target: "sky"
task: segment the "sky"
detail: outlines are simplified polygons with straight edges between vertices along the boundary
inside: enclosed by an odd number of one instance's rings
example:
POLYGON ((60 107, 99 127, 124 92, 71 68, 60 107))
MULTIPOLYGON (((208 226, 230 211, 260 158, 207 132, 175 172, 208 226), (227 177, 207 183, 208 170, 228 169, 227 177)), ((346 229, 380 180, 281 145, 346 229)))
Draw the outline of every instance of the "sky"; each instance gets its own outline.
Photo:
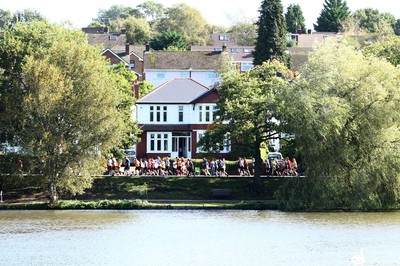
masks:
MULTIPOLYGON (((106 9, 115 4, 122 4, 128 6, 134 7, 146 1, 146 0, 64 0, 0 0, 0 9, 10 10, 12 12, 29 8, 37 10, 52 22, 59 23, 69 21, 74 26, 78 28, 87 26, 97 15, 98 9, 106 9)), ((258 15, 258 10, 261 4, 262 0, 226 0, 222 1, 214 0, 152 0, 168 7, 183 2, 199 10, 208 23, 223 26, 229 26, 235 21, 239 21, 245 19, 257 19, 258 15)), ((346 0, 351 11, 368 7, 375 8, 383 12, 391 12, 398 20, 400 17, 400 0, 346 0)), ((301 7, 306 20, 306 27, 313 29, 313 26, 323 7, 324 0, 282 0, 285 12, 288 5, 293 4, 299 4, 301 7)))

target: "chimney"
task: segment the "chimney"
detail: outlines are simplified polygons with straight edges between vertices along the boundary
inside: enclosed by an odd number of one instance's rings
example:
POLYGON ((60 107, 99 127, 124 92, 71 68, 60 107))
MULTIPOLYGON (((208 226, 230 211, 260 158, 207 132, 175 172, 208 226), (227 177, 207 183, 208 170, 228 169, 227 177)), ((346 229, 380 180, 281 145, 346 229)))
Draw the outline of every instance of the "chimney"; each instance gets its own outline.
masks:
POLYGON ((139 82, 135 81, 134 81, 132 85, 132 95, 135 99, 139 99, 139 82))
POLYGON ((226 52, 227 48, 226 44, 224 42, 222 46, 222 51, 225 52, 226 52))
POLYGON ((150 52, 150 45, 148 42, 145 47, 145 52, 148 53, 150 52))
POLYGON ((126 43, 125 46, 125 55, 129 55, 130 49, 129 43, 126 43))

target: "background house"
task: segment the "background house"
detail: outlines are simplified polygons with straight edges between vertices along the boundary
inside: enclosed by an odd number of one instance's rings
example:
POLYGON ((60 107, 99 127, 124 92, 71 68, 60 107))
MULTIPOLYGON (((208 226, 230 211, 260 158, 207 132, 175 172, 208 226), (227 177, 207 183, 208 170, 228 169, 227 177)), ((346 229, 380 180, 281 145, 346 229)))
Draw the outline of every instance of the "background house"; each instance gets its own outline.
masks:
POLYGON ((157 87, 173 78, 189 78, 198 82, 208 87, 213 87, 221 81, 217 68, 218 59, 220 58, 221 52, 209 51, 204 52, 196 51, 198 52, 188 51, 149 51, 144 54, 144 69, 143 71, 145 80, 152 83, 156 87, 157 87))
MULTIPOLYGON (((215 117, 216 103, 219 97, 216 89, 211 89, 190 78, 173 78, 155 89, 151 92, 136 102, 136 109, 137 121, 142 131, 141 138, 137 145, 136 151, 138 157, 149 157, 164 156, 193 158, 201 151, 196 144, 207 128, 213 121, 215 117)), ((220 153, 228 153, 230 150, 230 146, 224 146, 220 153)))

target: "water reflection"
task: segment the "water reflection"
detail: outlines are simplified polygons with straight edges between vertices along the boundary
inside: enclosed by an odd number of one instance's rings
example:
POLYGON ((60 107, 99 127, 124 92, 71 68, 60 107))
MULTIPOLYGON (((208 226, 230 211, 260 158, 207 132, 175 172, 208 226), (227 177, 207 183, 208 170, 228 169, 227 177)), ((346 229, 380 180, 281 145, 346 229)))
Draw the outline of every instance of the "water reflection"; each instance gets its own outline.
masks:
POLYGON ((274 211, 0 211, 0 265, 201 265, 351 265, 351 258, 363 250, 366 265, 400 265, 396 251, 400 245, 400 213, 285 213, 274 211))

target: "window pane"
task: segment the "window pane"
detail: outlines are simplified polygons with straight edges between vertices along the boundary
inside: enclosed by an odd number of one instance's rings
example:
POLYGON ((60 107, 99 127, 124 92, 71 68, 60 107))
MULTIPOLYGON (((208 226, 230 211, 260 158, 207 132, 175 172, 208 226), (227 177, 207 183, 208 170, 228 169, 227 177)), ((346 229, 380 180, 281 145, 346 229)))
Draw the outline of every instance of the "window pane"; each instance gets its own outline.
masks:
POLYGON ((156 113, 157 121, 158 122, 160 122, 160 112, 158 112, 156 113))
POLYGON ((150 122, 153 122, 154 120, 154 113, 152 112, 150 112, 150 122))
POLYGON ((175 152, 177 151, 177 138, 175 137, 176 138, 172 138, 172 151, 175 152))
POLYGON ((162 150, 167 151, 168 149, 168 140, 166 139, 164 139, 164 149, 162 150))
POLYGON ((167 112, 164 112, 163 115, 163 122, 167 122, 167 112))
POLYGON ((150 150, 153 151, 154 151, 154 140, 151 140, 150 143, 150 150))
POLYGON ((179 112, 179 122, 183 122, 183 112, 179 112))
POLYGON ((157 151, 160 151, 161 149, 161 141, 159 138, 157 141, 157 151))

